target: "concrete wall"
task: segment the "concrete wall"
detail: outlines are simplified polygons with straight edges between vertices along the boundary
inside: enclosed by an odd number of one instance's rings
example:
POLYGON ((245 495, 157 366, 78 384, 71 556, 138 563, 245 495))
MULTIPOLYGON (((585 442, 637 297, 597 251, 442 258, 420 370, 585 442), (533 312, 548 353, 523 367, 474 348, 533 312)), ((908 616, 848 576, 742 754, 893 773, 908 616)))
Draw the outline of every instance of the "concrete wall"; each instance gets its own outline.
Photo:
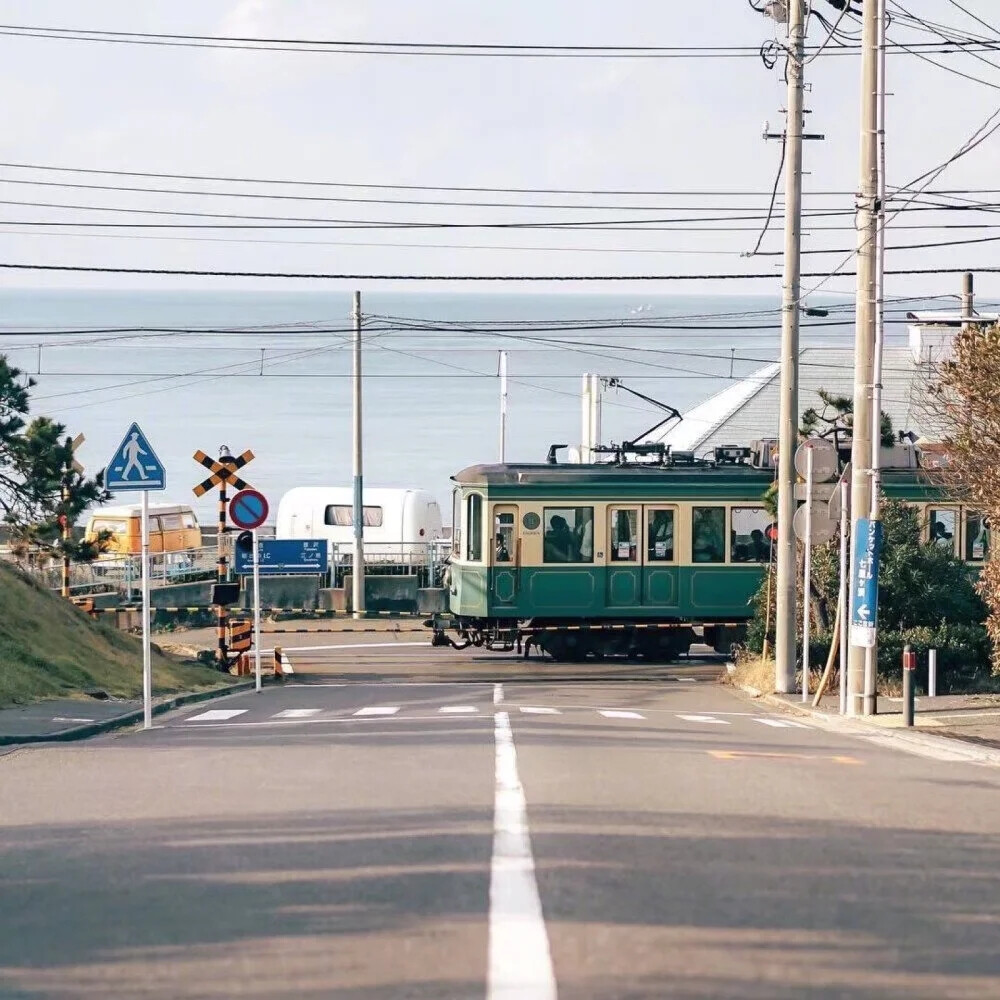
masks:
MULTIPOLYGON (((295 576, 261 576, 260 582, 261 603, 263 607, 298 608, 316 608, 320 606, 319 601, 321 578, 317 576, 293 575, 295 576)), ((244 582, 244 587, 241 597, 241 608, 252 608, 253 585, 252 578, 247 577, 244 582)))

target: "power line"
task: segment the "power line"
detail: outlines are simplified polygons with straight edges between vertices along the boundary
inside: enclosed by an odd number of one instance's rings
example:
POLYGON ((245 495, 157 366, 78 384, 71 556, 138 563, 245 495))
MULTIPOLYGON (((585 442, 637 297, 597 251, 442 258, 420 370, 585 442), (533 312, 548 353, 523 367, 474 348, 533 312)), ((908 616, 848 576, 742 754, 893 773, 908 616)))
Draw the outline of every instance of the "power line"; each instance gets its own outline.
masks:
MULTIPOLYGON (((136 274, 183 276, 265 278, 319 280, 424 281, 461 282, 600 282, 649 281, 762 280, 777 281, 778 275, 754 273, 599 275, 526 275, 520 274, 492 275, 349 273, 246 271, 124 267, 105 267, 82 265, 58 265, 15 263, 0 263, 1 269, 52 272, 136 274)), ((969 267, 953 268, 919 268, 887 270, 885 274, 897 276, 933 274, 937 275, 966 273, 969 267)), ((804 273, 803 277, 828 279, 835 276, 828 272, 804 273)), ((976 267, 977 273, 1000 273, 1000 267, 976 267)), ((854 272, 837 271, 843 277, 853 276, 854 272)))

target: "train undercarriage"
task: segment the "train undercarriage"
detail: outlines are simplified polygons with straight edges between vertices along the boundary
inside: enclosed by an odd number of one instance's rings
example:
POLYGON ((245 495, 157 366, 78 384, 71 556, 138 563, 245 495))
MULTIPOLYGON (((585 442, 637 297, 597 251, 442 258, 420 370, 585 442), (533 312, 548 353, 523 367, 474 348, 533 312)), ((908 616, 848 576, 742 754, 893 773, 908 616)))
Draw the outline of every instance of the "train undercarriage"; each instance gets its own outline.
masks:
POLYGON ((536 651, 558 662, 583 662, 589 659, 623 658, 665 662, 672 662, 687 654, 692 645, 703 644, 726 656, 745 639, 746 622, 698 623, 675 621, 657 622, 614 620, 569 622, 538 619, 484 619, 437 615, 423 624, 433 630, 432 644, 460 649, 472 647, 499 652, 515 652, 527 658, 536 651))

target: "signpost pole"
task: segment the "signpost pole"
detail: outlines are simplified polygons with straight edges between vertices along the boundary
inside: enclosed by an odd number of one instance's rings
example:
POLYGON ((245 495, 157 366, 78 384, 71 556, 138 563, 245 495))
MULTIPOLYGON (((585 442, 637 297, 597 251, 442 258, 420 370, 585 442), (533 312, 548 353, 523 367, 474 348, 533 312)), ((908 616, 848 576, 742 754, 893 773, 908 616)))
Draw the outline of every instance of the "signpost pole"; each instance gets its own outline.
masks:
POLYGON ((506 445, 508 390, 507 376, 508 356, 508 351, 501 351, 499 357, 500 395, 500 464, 506 463, 506 445))
POLYGON ((802 701, 807 704, 809 693, 810 642, 811 580, 812 518, 813 491, 814 451, 810 446, 807 453, 806 502, 806 519, 803 592, 803 642, 802 665, 802 701))
POLYGON ((149 543, 149 490, 143 490, 141 508, 141 552, 142 564, 141 569, 142 609, 143 675, 143 697, 144 729, 150 729, 152 724, 151 701, 152 687, 150 621, 149 543))
POLYGON ((841 616, 839 661, 839 680, 840 714, 845 715, 847 711, 847 677, 850 605, 849 600, 848 563, 849 513, 850 493, 847 476, 841 479, 840 488, 841 492, 840 587, 841 616))
POLYGON ((361 307, 361 292, 355 292, 353 303, 354 336, 353 349, 353 529, 354 539, 352 569, 352 596, 353 618, 358 619, 365 617, 365 584, 363 490, 362 405, 362 362, 361 339, 362 320, 361 307))
POLYGON ((260 594, 259 554, 258 545, 258 529, 252 529, 253 545, 253 594, 254 608, 253 612, 254 642, 255 672, 255 691, 260 692, 262 688, 261 671, 260 620, 261 615, 260 594))

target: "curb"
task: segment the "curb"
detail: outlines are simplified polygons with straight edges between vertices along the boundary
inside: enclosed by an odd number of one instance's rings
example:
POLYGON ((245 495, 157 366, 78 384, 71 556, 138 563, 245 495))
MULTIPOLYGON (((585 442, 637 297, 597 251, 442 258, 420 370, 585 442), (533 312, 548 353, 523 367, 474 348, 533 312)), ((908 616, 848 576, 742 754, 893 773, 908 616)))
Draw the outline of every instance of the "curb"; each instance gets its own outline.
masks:
POLYGON ((879 727, 860 718, 846 719, 810 708, 804 708, 747 685, 735 685, 745 693, 770 705, 809 718, 826 730, 859 737, 867 741, 931 759, 970 763, 985 766, 1000 767, 1000 750, 976 745, 957 737, 879 727))
MULTIPOLYGON (((48 734, 0 735, 0 746, 10 746, 49 743, 75 742, 141 722, 144 718, 144 709, 138 709, 101 721, 73 727, 48 734)), ((246 692, 255 688, 255 680, 224 687, 212 688, 205 691, 183 693, 152 705, 152 716, 155 717, 183 706, 211 700, 228 695, 246 692)))

